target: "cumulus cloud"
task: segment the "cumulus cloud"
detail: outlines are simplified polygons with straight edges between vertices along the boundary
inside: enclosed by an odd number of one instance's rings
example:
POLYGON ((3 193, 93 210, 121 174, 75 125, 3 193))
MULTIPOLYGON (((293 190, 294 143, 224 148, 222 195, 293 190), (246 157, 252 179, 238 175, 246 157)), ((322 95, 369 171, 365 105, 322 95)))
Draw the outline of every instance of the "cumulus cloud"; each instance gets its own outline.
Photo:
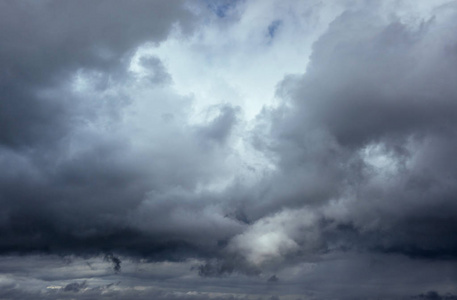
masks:
MULTIPOLYGON (((331 23, 327 32, 315 43, 311 61, 304 75, 287 77, 280 85, 279 94, 286 100, 283 106, 264 113, 263 118, 271 119, 272 125, 266 132, 263 127, 253 133, 259 149, 270 152, 277 158, 279 171, 269 182, 268 194, 264 199, 263 210, 274 211, 281 207, 312 205, 324 212, 324 220, 334 222, 335 228, 351 228, 361 239, 355 245, 417 255, 452 255, 455 251, 451 235, 452 229, 446 230, 440 224, 452 227, 449 214, 454 210, 452 198, 454 182, 454 168, 444 162, 452 159, 445 153, 452 153, 454 146, 454 88, 452 82, 455 76, 447 66, 452 65, 453 55, 450 51, 456 41, 449 38, 447 28, 453 18, 437 9, 435 17, 413 24, 404 23, 399 17, 384 18, 376 12, 362 11, 346 11, 331 23)), ((338 236, 346 238, 342 231, 338 236)))
POLYGON ((102 295, 113 298, 198 299, 247 299, 255 297, 292 297, 356 299, 362 297, 451 299, 456 291, 445 279, 455 279, 455 274, 444 265, 454 266, 457 251, 456 226, 457 169, 453 162, 457 123, 457 72, 456 5, 447 1, 422 1, 414 5, 407 1, 224 1, 138 1, 128 4, 118 1, 68 1, 4 2, 0 4, 0 99, 0 250, 6 261, 0 278, 1 298, 93 298, 102 295), (53 255, 72 258, 68 263, 78 276, 68 276, 53 255), (49 261, 58 266, 46 277, 35 269, 49 261), (145 279, 163 282, 163 290, 145 286, 145 279), (28 288, 21 292, 21 278, 27 278, 28 288), (169 275, 158 276, 150 264, 169 275), (393 287, 391 292, 378 290, 380 285, 393 287), (19 264, 18 255, 28 257, 19 264))
POLYGON ((304 209, 302 210, 283 211, 272 216, 266 217, 259 220, 253 224, 244 232, 232 239, 229 246, 230 250, 240 253, 250 262, 256 265, 273 262, 289 255, 296 255, 301 252, 308 252, 312 253, 319 248, 319 235, 315 228, 314 229, 317 218, 309 212, 304 209))

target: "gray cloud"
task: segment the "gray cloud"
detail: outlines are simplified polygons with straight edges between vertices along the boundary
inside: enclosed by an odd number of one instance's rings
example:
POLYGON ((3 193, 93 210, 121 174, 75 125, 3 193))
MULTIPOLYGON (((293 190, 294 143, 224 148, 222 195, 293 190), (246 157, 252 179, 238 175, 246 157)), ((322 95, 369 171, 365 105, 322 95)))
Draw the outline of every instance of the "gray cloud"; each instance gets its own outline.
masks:
POLYGON ((170 4, 165 1, 137 1, 131 5, 120 2, 113 3, 108 1, 95 2, 87 1, 76 3, 69 1, 40 1, 20 3, 7 1, 1 3, 0 11, 2 16, 0 25, 3 29, 0 34, 0 38, 5 41, 0 49, 0 58, 2 93, 0 124, 2 128, 0 143, 5 146, 20 146, 33 145, 40 141, 47 143, 63 136, 72 125, 74 119, 78 117, 78 106, 65 98, 55 99, 38 95, 41 91, 67 80, 70 74, 79 69, 84 69, 114 72, 127 53, 145 41, 157 42, 165 38, 175 22, 180 22, 182 28, 191 28, 192 20, 190 13, 183 9, 179 3, 170 4))
POLYGON ((333 22, 328 30, 315 45, 310 65, 304 75, 287 77, 282 83, 278 93, 287 101, 287 106, 265 112, 263 117, 271 120, 273 124, 269 132, 254 130, 254 140, 261 151, 267 151, 279 161, 280 172, 266 183, 266 191, 262 199, 251 204, 253 217, 258 219, 259 205, 263 211, 275 211, 280 207, 313 206, 324 210, 323 217, 333 225, 322 230, 335 235, 338 240, 350 247, 367 247, 374 250, 399 252, 415 256, 455 256, 453 230, 455 172, 451 156, 455 147, 455 90, 454 55, 455 39, 447 39, 446 31, 440 31, 454 21, 442 16, 421 22, 415 27, 409 27, 395 19, 387 22, 363 11, 344 13, 333 22), (433 49, 425 47, 433 43, 433 49))
MULTIPOLYGON (((48 276, 36 275, 33 288, 22 291, 17 285, 27 265, 5 265, 0 278, 0 299, 69 299, 76 295, 81 298, 192 299, 241 299, 283 297, 287 300, 302 294, 311 299, 365 299, 374 295, 388 299, 453 299, 455 291, 442 281, 457 276, 444 265, 454 266, 457 254, 456 221, 457 168, 453 162, 456 150, 457 106, 457 41, 451 29, 455 27, 455 6, 439 6, 424 20, 411 20, 375 4, 361 4, 340 14, 314 44, 308 67, 302 74, 288 75, 277 85, 278 106, 265 107, 251 124, 243 118, 243 108, 227 103, 207 107, 201 112, 195 112, 194 96, 181 94, 165 61, 154 53, 138 58, 139 74, 130 68, 141 46, 159 44, 173 31, 183 40, 198 37, 208 20, 229 25, 239 20, 226 17, 245 2, 216 5, 198 1, 192 9, 179 1, 91 2, 50 1, 17 3, 7 1, 0 4, 0 97, 0 219, 0 255, 34 255, 37 262, 50 255, 72 255, 88 259, 102 255, 112 267, 109 273, 84 265, 80 276, 67 276, 62 269, 48 276), (195 260, 188 273, 153 276, 174 292, 137 287, 152 276, 129 265, 129 259, 146 264, 158 262, 185 264, 195 260), (62 277, 57 289, 43 287, 43 280, 57 281, 62 277), (257 168, 254 162, 257 158, 269 167, 257 168), (128 281, 126 285, 109 285, 106 278, 111 282, 128 281), (392 291, 381 290, 380 286, 392 286, 392 291), (104 282, 90 281, 91 275, 104 282), (204 282, 220 288, 207 287, 204 282)), ((272 23, 270 33, 277 44, 286 25, 272 23)))
POLYGON ((66 292, 73 292, 77 293, 78 292, 85 288, 87 286, 86 281, 84 281, 80 283, 76 282, 70 283, 66 285, 63 289, 66 292))
MULTIPOLYGON (((126 140, 132 138, 115 131, 105 132, 99 128, 117 126, 120 109, 125 108, 130 96, 113 96, 106 100, 97 95, 102 92, 130 83, 126 62, 137 47, 146 42, 157 42, 164 39, 177 22, 186 33, 192 28, 193 16, 180 2, 169 3, 165 1, 139 1, 131 5, 104 2, 94 3, 89 1, 80 3, 50 1, 29 3, 2 3, 2 34, 7 42, 2 47, 0 62, 3 71, 1 120, 2 134, 1 162, 6 172, 2 175, 0 200, 4 209, 2 216, 2 252, 93 252, 119 250, 119 246, 128 252, 134 249, 149 252, 160 251, 170 255, 165 249, 180 247, 186 242, 149 240, 148 235, 126 223, 126 215, 138 205, 150 190, 168 188, 171 183, 190 187, 198 182, 189 177, 194 167, 188 165, 190 174, 175 174, 178 164, 189 163, 195 158, 190 153, 187 158, 180 151, 150 165, 153 171, 146 170, 126 140), (80 96, 68 91, 76 74, 91 84, 92 90, 80 96), (176 162, 176 168, 166 164, 172 160, 176 162), (91 131, 88 126, 99 127, 91 131), (147 242, 148 247, 140 246, 147 242)), ((158 58, 141 62, 146 68, 153 69, 152 82, 156 86, 167 82, 170 78, 158 58)), ((182 143, 193 144, 194 140, 188 138, 182 143)), ((224 130, 222 123, 217 130, 224 130)), ((154 155, 160 156, 161 148, 154 155)))
POLYGON ((444 295, 441 295, 435 291, 429 291, 426 293, 424 293, 417 296, 413 297, 413 299, 430 299, 430 300, 434 299, 438 300, 447 299, 452 300, 450 299, 455 299, 457 298, 455 295, 448 293, 444 295))
POLYGON ((111 262, 113 266, 113 270, 116 272, 120 272, 121 270, 121 264, 122 262, 119 257, 115 256, 111 253, 109 253, 105 255, 104 259, 109 262, 111 262))

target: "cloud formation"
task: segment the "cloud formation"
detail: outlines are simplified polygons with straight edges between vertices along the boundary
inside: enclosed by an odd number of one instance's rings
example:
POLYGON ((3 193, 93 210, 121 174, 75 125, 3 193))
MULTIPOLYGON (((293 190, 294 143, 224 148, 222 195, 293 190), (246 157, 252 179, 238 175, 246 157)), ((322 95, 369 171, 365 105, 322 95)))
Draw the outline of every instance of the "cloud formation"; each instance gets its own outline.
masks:
POLYGON ((296 299, 300 297, 312 299, 453 299, 457 251, 456 224, 457 166, 452 162, 457 146, 457 51, 455 2, 426 0, 416 5, 406 1, 306 1, 202 1, 172 1, 77 1, 2 2, 0 8, 0 116, 0 253, 5 259, 0 279, 0 299, 49 299, 81 297, 180 299, 296 299), (48 277, 37 270, 46 262, 55 267, 48 277), (21 290, 20 278, 27 278, 27 289, 21 290), (64 269, 74 270, 78 276, 69 276, 64 269), (58 256, 69 259, 64 268, 58 256), (28 258, 20 264, 18 254, 28 258))

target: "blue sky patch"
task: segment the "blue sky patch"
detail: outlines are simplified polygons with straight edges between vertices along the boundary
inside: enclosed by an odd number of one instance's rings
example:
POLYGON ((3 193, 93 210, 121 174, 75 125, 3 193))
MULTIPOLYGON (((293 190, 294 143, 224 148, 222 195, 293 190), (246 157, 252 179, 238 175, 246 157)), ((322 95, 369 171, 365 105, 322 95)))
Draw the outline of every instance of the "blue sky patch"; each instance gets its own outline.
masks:
POLYGON ((209 0, 205 0, 205 1, 212 12, 213 11, 219 18, 223 18, 227 16, 232 8, 234 8, 240 0, 219 0, 213 1, 209 0))
POLYGON ((281 26, 282 22, 281 20, 274 20, 268 27, 268 36, 272 39, 273 39, 279 27, 281 26))

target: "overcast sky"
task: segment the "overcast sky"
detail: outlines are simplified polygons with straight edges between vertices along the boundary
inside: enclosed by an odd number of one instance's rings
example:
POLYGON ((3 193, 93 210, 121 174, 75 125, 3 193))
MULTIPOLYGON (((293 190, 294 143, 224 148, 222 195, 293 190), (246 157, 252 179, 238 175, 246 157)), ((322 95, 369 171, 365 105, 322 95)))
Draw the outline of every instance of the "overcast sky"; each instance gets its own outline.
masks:
POLYGON ((0 299, 298 300, 353 299, 378 299, 456 300, 457 294, 457 1, 444 0, 193 0, 189 1, 117 0, 0 0, 0 299))

